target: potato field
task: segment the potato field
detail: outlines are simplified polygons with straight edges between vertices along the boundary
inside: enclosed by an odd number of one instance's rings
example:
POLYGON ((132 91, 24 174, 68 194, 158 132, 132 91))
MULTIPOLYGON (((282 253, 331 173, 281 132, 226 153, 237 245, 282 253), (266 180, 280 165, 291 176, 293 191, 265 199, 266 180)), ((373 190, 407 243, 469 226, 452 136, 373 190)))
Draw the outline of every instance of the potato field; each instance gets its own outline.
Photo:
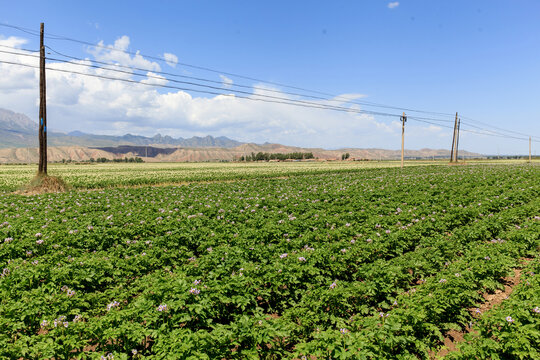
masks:
POLYGON ((36 169, 25 166, 0 166, 0 359, 432 359, 540 359, 540 166, 531 164, 507 165, 422 166, 381 168, 337 162, 333 164, 213 164, 179 165, 163 164, 119 165, 70 165, 51 167, 52 175, 61 175, 73 188, 65 193, 19 195, 11 192, 30 179, 36 169))

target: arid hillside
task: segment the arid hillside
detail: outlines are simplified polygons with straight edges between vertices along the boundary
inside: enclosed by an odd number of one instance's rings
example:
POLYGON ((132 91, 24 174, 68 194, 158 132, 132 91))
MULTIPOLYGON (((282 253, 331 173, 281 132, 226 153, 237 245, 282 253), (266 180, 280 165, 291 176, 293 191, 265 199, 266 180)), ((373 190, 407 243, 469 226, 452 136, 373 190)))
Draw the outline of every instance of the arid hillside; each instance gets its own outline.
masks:
MULTIPOLYGON (((76 161, 87 161, 91 159, 105 158, 110 159, 119 159, 127 157, 140 157, 147 162, 190 162, 213 161, 235 161, 246 155, 257 154, 258 152, 275 153, 311 152, 316 159, 327 160, 336 160, 341 159, 342 154, 349 153, 349 160, 388 160, 400 158, 400 150, 370 149, 349 149, 328 150, 317 148, 304 148, 294 147, 277 144, 269 144, 259 145, 250 143, 231 148, 214 147, 180 148, 169 147, 165 153, 159 153, 158 147, 147 146, 150 151, 141 146, 133 147, 125 146, 107 151, 96 148, 69 146, 49 147, 48 158, 49 162, 76 161)), ((0 163, 36 163, 38 159, 38 148, 12 148, 0 149, 0 163)), ((409 159, 434 159, 449 157, 449 150, 444 150, 424 149, 420 150, 405 150, 405 157, 409 159)), ((483 155, 462 151, 459 156, 469 157, 481 157, 483 155)))

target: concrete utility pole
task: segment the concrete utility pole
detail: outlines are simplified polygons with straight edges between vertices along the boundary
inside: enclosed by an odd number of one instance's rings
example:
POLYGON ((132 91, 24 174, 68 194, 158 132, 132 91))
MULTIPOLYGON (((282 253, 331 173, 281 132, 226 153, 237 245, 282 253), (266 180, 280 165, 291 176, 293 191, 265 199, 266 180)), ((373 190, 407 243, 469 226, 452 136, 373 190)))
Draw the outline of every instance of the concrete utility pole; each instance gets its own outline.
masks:
POLYGON ((456 137, 456 133, 458 121, 458 113, 456 112, 454 129, 453 136, 451 152, 451 157, 450 161, 451 163, 455 161, 454 154, 455 143, 456 137))
POLYGON ((38 173, 45 175, 47 174, 47 124, 46 101, 46 87, 45 64, 44 32, 44 23, 41 23, 40 32, 40 97, 39 120, 39 158, 38 173))
POLYGON ((459 159, 458 154, 459 137, 460 135, 460 117, 458 120, 457 132, 456 139, 455 151, 455 155, 454 158, 457 163, 459 159))
POLYGON ((407 122, 407 116, 406 118, 404 111, 401 117, 402 123, 402 132, 401 151, 401 168, 405 167, 404 166, 404 127, 406 120, 407 122))

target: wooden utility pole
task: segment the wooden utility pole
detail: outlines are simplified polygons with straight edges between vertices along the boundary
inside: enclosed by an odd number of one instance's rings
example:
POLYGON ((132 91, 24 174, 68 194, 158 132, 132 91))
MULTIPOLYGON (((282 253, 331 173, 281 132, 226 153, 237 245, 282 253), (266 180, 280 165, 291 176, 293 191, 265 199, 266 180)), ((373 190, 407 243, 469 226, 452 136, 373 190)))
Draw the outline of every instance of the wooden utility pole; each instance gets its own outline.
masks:
POLYGON ((530 164, 532 160, 531 153, 531 135, 529 138, 529 162, 530 164))
POLYGON ((47 133, 46 135, 47 127, 46 100, 46 88, 45 65, 44 31, 44 23, 41 23, 40 30, 40 97, 39 120, 39 158, 38 173, 46 175, 47 173, 47 133))
POLYGON ((404 166, 404 127, 406 120, 407 122, 407 116, 406 118, 404 111, 401 117, 402 123, 402 132, 401 151, 401 168, 405 167, 404 166))
POLYGON ((456 138, 455 153, 455 157, 454 155, 455 162, 458 162, 459 157, 458 156, 458 147, 459 143, 460 129, 460 119, 459 117, 458 122, 456 138))
POLYGON ((455 120, 455 124, 454 129, 453 138, 451 152, 451 157, 450 162, 454 162, 454 150, 455 146, 456 134, 458 119, 458 113, 456 112, 455 120))

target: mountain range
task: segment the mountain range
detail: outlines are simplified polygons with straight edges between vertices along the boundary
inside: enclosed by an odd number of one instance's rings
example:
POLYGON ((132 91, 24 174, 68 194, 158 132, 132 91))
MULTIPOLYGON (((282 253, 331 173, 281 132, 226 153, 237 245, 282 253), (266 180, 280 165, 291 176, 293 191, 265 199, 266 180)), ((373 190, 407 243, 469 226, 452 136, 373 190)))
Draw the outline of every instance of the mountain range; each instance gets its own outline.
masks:
MULTIPOLYGON (((236 160, 243 156, 258 152, 277 153, 310 152, 318 159, 327 160, 340 159, 343 153, 349 153, 351 159, 378 160, 400 159, 400 150, 346 148, 334 150, 315 148, 304 148, 268 143, 262 144, 244 143, 224 137, 211 137, 175 138, 158 134, 152 137, 128 134, 121 136, 98 135, 75 131, 70 133, 48 132, 48 160, 54 162, 66 160, 77 161, 86 161, 92 158, 106 158, 111 159, 138 156, 147 161, 177 162, 182 161, 227 161, 236 160)), ((0 109, 0 163, 34 163, 38 161, 37 137, 38 125, 26 116, 9 110, 0 109)), ((450 151, 446 149, 422 149, 420 150, 405 150, 405 157, 417 159, 449 158, 450 151)), ((460 157, 483 157, 483 155, 460 150, 460 157)))
MULTIPOLYGON (((158 134, 152 137, 128 134, 121 136, 100 135, 90 134, 79 131, 74 131, 69 133, 51 132, 47 134, 48 146, 108 146, 131 145, 166 145, 176 147, 218 147, 231 148, 241 145, 242 143, 223 136, 217 137, 208 136, 204 137, 181 138, 175 138, 158 134)), ((38 147, 38 124, 23 114, 19 114, 9 110, 4 109, 0 109, 0 148, 38 147)))

